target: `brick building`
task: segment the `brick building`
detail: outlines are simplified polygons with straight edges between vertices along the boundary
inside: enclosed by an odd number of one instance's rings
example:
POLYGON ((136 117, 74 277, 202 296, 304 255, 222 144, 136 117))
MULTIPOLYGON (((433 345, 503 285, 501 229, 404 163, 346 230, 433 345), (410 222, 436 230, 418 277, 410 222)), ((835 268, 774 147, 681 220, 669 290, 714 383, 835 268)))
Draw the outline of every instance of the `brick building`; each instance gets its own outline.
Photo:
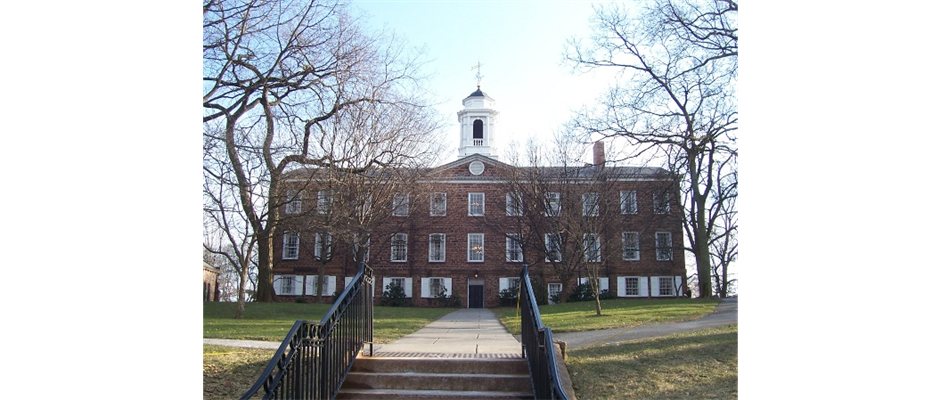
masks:
MULTIPOLYGON (((618 298, 679 297, 687 293, 681 220, 675 184, 666 171, 658 168, 606 166, 603 142, 594 144, 594 163, 575 167, 518 167, 498 161, 494 153, 498 116, 493 99, 478 89, 465 99, 457 118, 461 124, 458 160, 423 172, 420 185, 396 189, 388 203, 370 202, 372 213, 384 213, 381 222, 370 228, 367 250, 359 252, 376 273, 376 302, 389 284, 398 284, 416 307, 440 305, 439 293, 457 297, 463 307, 498 307, 500 291, 515 286, 523 263, 529 263, 531 273, 547 298, 562 291, 563 276, 566 290, 584 282, 590 269, 596 271, 601 289, 618 298)), ((343 235, 313 228, 344 196, 319 186, 311 171, 294 171, 282 213, 295 216, 275 236, 274 290, 285 301, 314 295, 321 267, 325 275, 320 289, 329 301, 356 272, 358 246, 349 243, 360 233, 343 235)))

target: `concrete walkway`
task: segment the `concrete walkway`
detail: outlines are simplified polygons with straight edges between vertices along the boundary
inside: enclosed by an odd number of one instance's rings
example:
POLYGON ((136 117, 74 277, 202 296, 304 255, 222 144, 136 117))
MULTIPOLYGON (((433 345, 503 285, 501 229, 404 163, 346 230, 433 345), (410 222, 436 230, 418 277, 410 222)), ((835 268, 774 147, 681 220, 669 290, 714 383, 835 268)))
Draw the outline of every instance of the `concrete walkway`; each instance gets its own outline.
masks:
MULTIPOLYGON (((506 330, 492 311, 485 309, 461 309, 451 313, 415 332, 391 343, 374 345, 373 349, 375 357, 472 358, 521 358, 521 343, 506 330)), ((578 332, 554 333, 554 340, 566 342, 568 349, 578 349, 601 345, 607 345, 626 341, 685 332, 734 324, 738 322, 737 297, 721 300, 714 313, 694 321, 639 326, 625 329, 613 329, 578 332)), ((225 346, 276 350, 281 342, 216 339, 204 338, 204 344, 225 346)))

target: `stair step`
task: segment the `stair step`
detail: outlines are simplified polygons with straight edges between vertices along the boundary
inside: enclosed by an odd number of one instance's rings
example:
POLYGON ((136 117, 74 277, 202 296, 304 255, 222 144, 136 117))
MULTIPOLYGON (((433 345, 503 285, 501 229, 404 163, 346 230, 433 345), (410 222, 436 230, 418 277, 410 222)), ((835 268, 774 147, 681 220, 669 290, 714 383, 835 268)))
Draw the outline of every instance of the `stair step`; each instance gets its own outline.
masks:
POLYGON ((448 390, 465 391, 469 390, 482 391, 522 391, 531 390, 531 381, 529 375, 477 374, 418 373, 407 372, 371 373, 367 372, 350 372, 342 387, 353 389, 403 389, 426 390, 448 390))
POLYGON ((505 391, 499 392, 477 391, 428 390, 402 390, 380 389, 373 390, 353 389, 346 389, 345 386, 337 395, 336 399, 342 399, 346 400, 355 399, 419 399, 428 400, 432 399, 451 400, 498 399, 534 399, 532 391, 522 392, 509 392, 505 391))
POLYGON ((440 399, 444 400, 467 399, 533 399, 532 388, 527 361, 522 358, 462 358, 365 357, 360 355, 355 361, 338 394, 338 399, 440 399))

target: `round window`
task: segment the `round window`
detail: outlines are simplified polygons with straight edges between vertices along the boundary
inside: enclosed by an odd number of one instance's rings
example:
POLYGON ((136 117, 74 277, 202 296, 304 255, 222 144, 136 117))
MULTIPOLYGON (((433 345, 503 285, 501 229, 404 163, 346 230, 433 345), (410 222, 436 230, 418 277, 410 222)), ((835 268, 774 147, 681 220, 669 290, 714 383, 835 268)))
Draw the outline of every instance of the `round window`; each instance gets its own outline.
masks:
POLYGON ((483 172, 485 168, 483 163, 479 161, 474 161, 469 164, 469 171, 474 175, 479 175, 483 172))

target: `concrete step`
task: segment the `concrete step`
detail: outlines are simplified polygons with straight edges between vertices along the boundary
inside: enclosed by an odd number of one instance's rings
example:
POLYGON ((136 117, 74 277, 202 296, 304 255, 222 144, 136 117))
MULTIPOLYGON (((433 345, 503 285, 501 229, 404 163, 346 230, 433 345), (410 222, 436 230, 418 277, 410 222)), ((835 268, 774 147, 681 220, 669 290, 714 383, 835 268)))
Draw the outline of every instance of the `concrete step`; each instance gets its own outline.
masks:
POLYGON ((451 399, 512 398, 532 399, 531 379, 525 359, 519 358, 506 359, 500 358, 403 358, 381 357, 359 357, 355 362, 340 391, 337 398, 344 399, 408 399, 412 398, 425 399, 451 399))

